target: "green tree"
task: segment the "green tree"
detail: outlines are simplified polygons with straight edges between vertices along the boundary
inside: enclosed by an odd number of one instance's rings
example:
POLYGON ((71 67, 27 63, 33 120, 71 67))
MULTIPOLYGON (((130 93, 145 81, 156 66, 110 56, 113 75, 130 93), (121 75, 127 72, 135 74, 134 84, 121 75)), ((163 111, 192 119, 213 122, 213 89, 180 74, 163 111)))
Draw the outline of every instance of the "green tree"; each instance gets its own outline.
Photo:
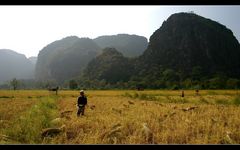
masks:
POLYGON ((10 81, 10 85, 12 86, 15 91, 19 85, 19 81, 15 78, 10 81))
POLYGON ((188 78, 183 81, 183 86, 186 88, 191 88, 193 85, 192 79, 190 78, 188 78))
POLYGON ((226 87, 230 89, 235 89, 239 87, 240 80, 232 78, 229 78, 226 83, 226 87))
POLYGON ((224 82, 223 78, 219 77, 216 77, 209 80, 209 88, 212 89, 220 89, 224 88, 224 82))
POLYGON ((69 88, 72 89, 77 89, 78 87, 78 82, 77 84, 76 80, 70 80, 69 83, 69 88))
POLYGON ((202 67, 198 66, 196 66, 192 68, 192 70, 191 75, 193 80, 200 80, 202 73, 202 67))
POLYGON ((175 72, 175 71, 171 69, 167 69, 161 74, 163 75, 163 79, 166 81, 178 81, 179 79, 179 78, 175 72))

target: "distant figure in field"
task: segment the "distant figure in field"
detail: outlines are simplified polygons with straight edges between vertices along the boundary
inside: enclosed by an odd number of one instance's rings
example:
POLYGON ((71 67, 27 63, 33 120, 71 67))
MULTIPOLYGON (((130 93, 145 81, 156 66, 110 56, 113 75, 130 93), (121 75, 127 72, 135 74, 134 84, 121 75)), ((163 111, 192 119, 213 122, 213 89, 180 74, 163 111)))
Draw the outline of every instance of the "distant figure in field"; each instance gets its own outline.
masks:
POLYGON ((77 102, 78 110, 77 115, 79 118, 80 114, 83 115, 84 115, 85 107, 86 104, 87 106, 87 98, 84 94, 84 92, 82 89, 80 92, 80 96, 78 98, 77 102))
POLYGON ((59 89, 58 85, 56 88, 50 88, 47 90, 52 91, 56 91, 56 96, 59 89))
POLYGON ((184 97, 184 91, 182 89, 182 92, 181 97, 184 97))
POLYGON ((199 90, 197 89, 196 91, 195 89, 196 95, 199 95, 199 90))

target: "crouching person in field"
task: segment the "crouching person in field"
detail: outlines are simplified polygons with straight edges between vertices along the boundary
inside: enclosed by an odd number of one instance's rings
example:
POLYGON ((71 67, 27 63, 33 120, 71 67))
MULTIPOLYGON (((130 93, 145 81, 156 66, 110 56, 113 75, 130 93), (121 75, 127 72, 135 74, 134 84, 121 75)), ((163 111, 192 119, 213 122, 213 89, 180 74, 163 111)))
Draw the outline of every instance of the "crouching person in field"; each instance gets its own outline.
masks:
POLYGON ((78 106, 78 110, 77 115, 79 118, 80 114, 83 115, 84 115, 85 107, 86 104, 87 106, 87 98, 84 94, 84 92, 82 89, 80 92, 80 96, 78 98, 77 104, 78 106))

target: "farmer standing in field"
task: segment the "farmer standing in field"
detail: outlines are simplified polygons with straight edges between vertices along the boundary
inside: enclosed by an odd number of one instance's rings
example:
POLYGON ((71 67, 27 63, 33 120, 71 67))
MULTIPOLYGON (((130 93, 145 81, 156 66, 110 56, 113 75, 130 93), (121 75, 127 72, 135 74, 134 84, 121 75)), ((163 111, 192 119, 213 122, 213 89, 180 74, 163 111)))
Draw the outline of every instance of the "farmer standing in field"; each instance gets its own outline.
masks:
POLYGON ((78 110, 77 115, 79 118, 80 114, 84 115, 85 105, 87 105, 87 98, 84 94, 84 92, 82 89, 80 92, 80 96, 78 98, 77 102, 78 110))

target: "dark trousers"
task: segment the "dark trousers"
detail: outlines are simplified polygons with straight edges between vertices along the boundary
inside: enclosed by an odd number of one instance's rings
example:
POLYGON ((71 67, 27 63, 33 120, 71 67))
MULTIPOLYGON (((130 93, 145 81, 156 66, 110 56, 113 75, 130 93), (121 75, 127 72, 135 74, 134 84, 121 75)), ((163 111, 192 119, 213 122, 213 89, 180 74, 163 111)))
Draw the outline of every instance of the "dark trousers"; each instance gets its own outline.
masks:
POLYGON ((85 105, 81 106, 78 106, 78 109, 77 116, 79 116, 81 115, 79 114, 84 115, 85 105))

